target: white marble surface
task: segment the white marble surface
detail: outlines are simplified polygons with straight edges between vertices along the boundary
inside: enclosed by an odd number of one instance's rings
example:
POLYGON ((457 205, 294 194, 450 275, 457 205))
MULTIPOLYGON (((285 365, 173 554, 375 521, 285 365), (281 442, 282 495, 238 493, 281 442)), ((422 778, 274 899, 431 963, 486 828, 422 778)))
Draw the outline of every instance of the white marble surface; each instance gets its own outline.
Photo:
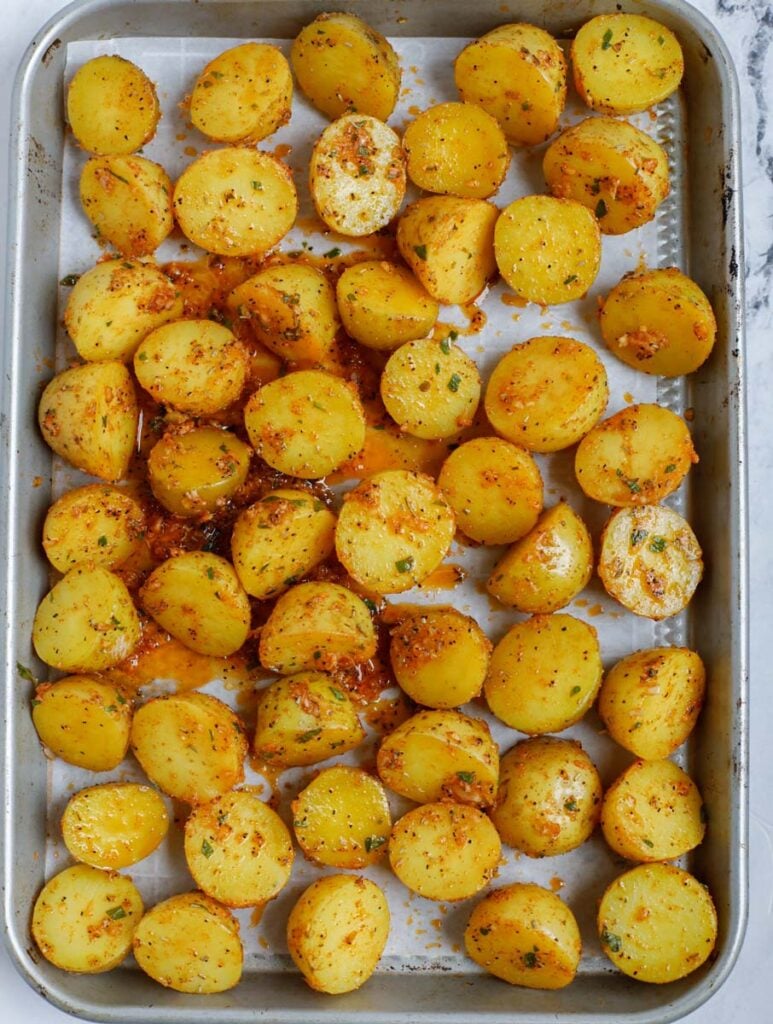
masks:
MULTIPOLYGON (((723 35, 735 60, 740 83, 743 118, 743 175, 746 216, 747 360, 749 439, 751 606, 751 729, 750 916, 745 943, 730 979, 706 1005, 684 1020, 690 1024, 765 1024, 772 1020, 773 970, 773 759, 769 737, 773 730, 773 695, 765 637, 769 636, 773 607, 773 439, 773 305, 770 294, 773 287, 773 6, 769 0, 695 0, 695 5, 713 20, 723 35)), ((2 0, 3 30, 0 34, 0 139, 9 138, 10 96, 14 72, 26 46, 39 27, 62 6, 59 0, 2 0)), ((62 1024, 73 1019, 48 1005, 19 978, 4 951, 0 948, 1 1019, 12 1024, 62 1024)), ((0 196, 7 195, 7 168, 0 158, 0 196)), ((5 238, 5 205, 0 208, 0 238, 5 238)))

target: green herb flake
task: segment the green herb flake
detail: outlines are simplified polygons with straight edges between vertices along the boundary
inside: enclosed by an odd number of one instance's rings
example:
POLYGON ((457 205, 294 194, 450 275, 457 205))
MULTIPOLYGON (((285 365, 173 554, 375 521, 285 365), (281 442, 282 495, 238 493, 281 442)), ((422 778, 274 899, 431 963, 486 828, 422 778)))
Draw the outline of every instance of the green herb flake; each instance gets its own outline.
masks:
POLYGON ((572 274, 563 280, 563 286, 568 286, 577 280, 577 274, 572 274))
POLYGON ((366 852, 369 853, 383 846, 387 841, 387 836, 372 835, 365 838, 364 843, 366 852))
POLYGON ((531 108, 531 103, 527 101, 523 101, 521 105, 521 109, 526 112, 530 110, 531 108))
POLYGON ((427 257, 427 250, 426 245, 417 245, 412 248, 420 260, 426 261, 427 257))
POLYGON ((321 650, 316 650, 313 652, 313 656, 314 660, 318 660, 322 657, 322 653, 321 650))
POLYGON ((297 737, 298 742, 303 743, 308 742, 318 736, 322 733, 322 728, 315 728, 305 732, 301 734, 297 737))
POLYGON ((76 284, 80 277, 80 274, 68 274, 60 280, 59 284, 64 287, 72 287, 76 284))
POLYGON ((284 579, 284 585, 290 587, 295 585, 298 581, 298 576, 292 575, 284 579))
POLYGON ((639 493, 641 489, 637 479, 633 479, 623 478, 621 473, 618 470, 618 474, 623 480, 623 481, 628 488, 631 493, 639 493))
POLYGON ((441 368, 440 363, 435 363, 434 369, 435 375, 439 375, 441 371, 441 368))
POLYGON ((449 333, 449 336, 441 341, 440 346, 442 352, 446 355, 450 354, 453 341, 449 333))
POLYGON ((31 702, 33 708, 38 706, 43 702, 39 699, 33 699, 31 702))
POLYGON ((367 165, 361 164, 358 168, 358 176, 361 177, 369 175, 371 171, 367 165))
POLYGON ((119 692, 117 695, 117 700, 119 704, 125 705, 127 702, 126 698, 121 694, 119 692))
POLYGON ((116 705, 112 704, 104 708, 105 712, 112 714, 116 712, 118 710, 117 709, 116 705))
POLYGON ((314 498, 313 503, 313 511, 318 512, 326 510, 326 505, 319 499, 314 498))
POLYGON ((600 937, 602 944, 606 945, 612 952, 617 953, 621 951, 622 947, 621 938, 617 935, 608 931, 605 927, 601 933, 600 937))
POLYGON ((362 599, 365 604, 368 608, 371 614, 376 614, 377 610, 377 606, 375 602, 371 599, 366 597, 362 599))
POLYGON ((613 36, 613 33, 611 29, 607 29, 603 37, 601 46, 602 50, 606 50, 610 48, 611 41, 613 36))
POLYGON ((675 471, 676 469, 676 465, 672 463, 666 466, 664 472, 667 473, 671 473, 675 471))
POLYGON ((654 844, 650 839, 646 838, 642 838, 642 842, 649 848, 652 849, 654 846, 654 844))
POLYGON ((143 351, 137 354, 137 358, 141 361, 147 361, 148 357, 147 352, 143 351))
POLYGON ((217 822, 220 826, 224 825, 228 818, 228 812, 222 809, 217 812, 217 822))
POLYGON ((566 811, 573 812, 579 811, 579 806, 573 798, 572 798, 564 802, 564 808, 566 811))
POLYGON ((411 556, 395 561, 395 567, 399 573, 404 573, 411 571, 414 566, 414 558, 411 556))
POLYGON ((663 45, 664 45, 665 40, 663 36, 658 36, 657 39, 658 44, 662 46, 663 45))
POLYGON ((648 531, 636 527, 631 533, 630 542, 632 547, 636 547, 645 540, 648 535, 648 531))
POLYGON ((469 784, 473 783, 475 776, 475 771, 458 771, 456 774, 459 779, 463 782, 469 784))
POLYGON ((462 379, 460 375, 455 372, 449 379, 447 386, 449 391, 454 393, 458 392, 460 384, 462 379))
POLYGON ((665 538, 657 536, 652 539, 649 545, 650 550, 655 553, 662 553, 667 546, 667 542, 665 538))
POLYGON ((337 257, 341 255, 341 248, 335 247, 323 254, 324 259, 332 259, 337 257))
POLYGON ((335 700, 339 702, 345 702, 346 698, 345 694, 340 690, 336 688, 331 686, 329 688, 332 695, 335 700))
POLYGON ((223 73, 216 70, 213 70, 209 73, 213 76, 212 77, 217 79, 221 79, 224 77, 223 73))
POLYGON ((574 685, 576 686, 573 686, 570 692, 570 696, 574 696, 580 692, 582 688, 578 685, 574 685))
POLYGON ((606 204, 603 199, 599 199, 595 208, 595 216, 599 219, 603 218, 608 212, 606 204))
POLYGON ((303 828, 308 827, 308 822, 306 818, 299 819, 293 820, 292 824, 294 828, 303 828))
POLYGON ((108 917, 113 920, 119 920, 125 918, 127 915, 126 910, 121 906, 118 906, 110 908, 106 911, 108 917))
POLYGON ((326 408, 322 404, 315 400, 312 400, 312 406, 316 409, 320 411, 327 412, 326 408))
POLYGON ((208 566, 205 571, 207 577, 211 580, 213 580, 215 576, 214 568, 212 566, 208 566))
POLYGON ((633 724, 633 726, 627 731, 632 732, 640 728, 641 728, 643 723, 640 721, 638 721, 633 724))
POLYGON ((522 955, 522 959, 524 966, 531 969, 539 967, 539 961, 536 952, 529 951, 522 955))
POLYGON ((22 678, 31 682, 37 682, 36 678, 28 667, 17 661, 16 664, 16 668, 18 673, 22 678))

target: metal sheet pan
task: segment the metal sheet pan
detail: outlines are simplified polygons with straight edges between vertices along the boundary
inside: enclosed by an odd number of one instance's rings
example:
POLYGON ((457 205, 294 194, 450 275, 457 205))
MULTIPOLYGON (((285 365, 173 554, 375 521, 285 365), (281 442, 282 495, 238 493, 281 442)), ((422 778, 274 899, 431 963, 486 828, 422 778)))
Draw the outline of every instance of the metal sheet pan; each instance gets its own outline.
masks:
MULTIPOLYGON (((658 634, 658 642, 688 642, 700 651, 711 673, 708 702, 685 758, 707 801, 711 824, 706 842, 689 859, 689 867, 710 886, 719 907, 720 935, 716 960, 696 974, 669 986, 642 986, 610 970, 591 942, 578 979, 558 994, 514 989, 457 962, 430 956, 422 966, 392 956, 362 990, 334 1000, 319 998, 272 959, 252 965, 238 989, 217 997, 185 997, 156 987, 135 968, 92 977, 65 976, 38 957, 29 938, 29 911, 45 875, 46 821, 51 785, 29 717, 29 686, 17 677, 16 663, 34 664, 28 637, 35 608, 47 585, 47 570, 38 548, 39 527, 51 498, 52 462, 34 427, 39 387, 55 348, 64 137, 61 113, 67 44, 78 41, 126 36, 291 38, 302 24, 330 6, 307 0, 265 0, 261 3, 175 0, 93 0, 67 8, 41 31, 20 70, 15 92, 6 335, 3 362, 2 442, 8 491, 0 516, 7 557, 2 608, 6 621, 5 670, 3 898, 8 946, 26 980, 63 1009, 92 1019, 196 1022, 261 1020, 305 1024, 310 1020, 416 1022, 602 1020, 666 1021, 684 1015, 705 1000, 729 973, 742 939, 746 908, 746 621, 744 415, 741 359, 742 315, 737 90, 727 51, 709 24, 693 9, 679 2, 634 3, 622 6, 658 18, 678 33, 686 54, 684 145, 678 158, 679 237, 664 240, 663 261, 679 259, 709 294, 717 314, 720 339, 709 363, 685 383, 658 382, 658 401, 695 410, 694 436, 701 458, 681 499, 707 553, 708 574, 686 616, 658 634)), ((526 20, 564 37, 609 4, 595 0, 549 3, 525 0, 511 12, 491 0, 471 6, 460 0, 361 1, 345 4, 390 37, 473 37, 506 20, 526 20)))

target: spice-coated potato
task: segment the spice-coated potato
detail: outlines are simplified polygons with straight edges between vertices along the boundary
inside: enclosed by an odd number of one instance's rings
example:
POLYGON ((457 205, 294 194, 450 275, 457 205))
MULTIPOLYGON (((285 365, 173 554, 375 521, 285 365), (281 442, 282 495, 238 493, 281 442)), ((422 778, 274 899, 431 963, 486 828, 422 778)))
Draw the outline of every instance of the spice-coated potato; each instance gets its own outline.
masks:
POLYGON ((57 756, 68 763, 96 772, 112 770, 124 759, 129 743, 133 707, 116 686, 106 681, 86 675, 72 675, 52 683, 43 683, 36 688, 32 711, 33 722, 42 743, 57 756))
POLYGON ((250 465, 250 448, 229 431, 209 426, 201 426, 180 434, 169 431, 150 450, 147 464, 148 480, 154 495, 159 503, 178 517, 197 517, 217 510, 244 484, 250 465))
POLYGON ((134 783, 107 783, 81 790, 68 801, 61 822, 63 840, 70 854, 77 860, 99 868, 116 869, 131 865, 146 857, 156 849, 167 833, 169 820, 165 805, 157 791, 148 786, 134 783))
POLYGON ((155 87, 142 70, 131 62, 117 55, 101 55, 88 61, 76 71, 66 92, 67 118, 77 142, 87 151, 96 154, 114 154, 127 155, 139 149, 153 138, 161 114, 155 87))
POLYGON ((344 328, 350 336, 369 348, 391 350, 406 342, 427 336, 437 320, 438 304, 407 269, 386 261, 366 261, 347 268, 339 277, 336 287, 337 302, 344 328))
POLYGON ((78 564, 89 563, 109 569, 117 569, 140 551, 146 523, 143 509, 135 499, 117 488, 99 484, 93 484, 68 491, 50 507, 44 522, 42 541, 48 559, 57 570, 64 573, 78 564))
POLYGON ((104 239, 125 256, 136 257, 152 254, 171 232, 174 225, 172 206, 172 184, 164 168, 158 164, 139 156, 102 156, 90 158, 82 170, 80 180, 80 197, 84 212, 96 229, 100 238, 104 239))

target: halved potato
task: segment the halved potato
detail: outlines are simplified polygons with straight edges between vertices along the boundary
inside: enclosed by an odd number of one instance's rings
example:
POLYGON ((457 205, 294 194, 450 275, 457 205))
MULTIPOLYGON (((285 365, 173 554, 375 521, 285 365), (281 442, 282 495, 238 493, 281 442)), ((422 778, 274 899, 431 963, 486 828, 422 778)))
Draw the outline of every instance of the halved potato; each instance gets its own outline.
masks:
POLYGON ((113 770, 122 761, 128 749, 132 717, 132 705, 116 685, 91 676, 73 675, 51 683, 43 683, 37 687, 32 704, 32 719, 41 741, 54 754, 68 763, 96 772, 113 770))
POLYGON ((155 497, 163 506, 177 516, 186 517, 204 516, 223 507, 228 499, 244 484, 249 470, 251 449, 232 433, 217 427, 200 426, 183 433, 166 432, 150 451, 147 464, 148 480, 155 497))
POLYGON ((70 854, 77 860, 99 868, 115 869, 129 866, 150 855, 164 839, 169 826, 169 818, 163 801, 155 790, 147 786, 134 783, 107 783, 81 790, 68 800, 61 822, 63 840, 70 854))
POLYGON ((336 287, 338 307, 345 330, 353 338, 369 348, 380 350, 392 350, 405 342, 428 336, 437 319, 439 306, 407 269, 386 261, 366 261, 347 268, 339 277, 336 287))
POLYGON ((85 214, 97 230, 98 235, 126 256, 140 256, 152 254, 172 231, 174 224, 172 208, 172 184, 164 168, 158 164, 139 156, 108 156, 90 158, 82 170, 80 178, 80 198, 85 214))
POLYGON ((85 62, 75 73, 67 90, 67 120, 79 145, 93 154, 131 154, 152 139, 161 114, 157 95, 154 85, 137 65, 117 55, 101 55, 85 62))
POLYGON ((89 563, 109 569, 118 568, 139 551, 145 528, 145 514, 139 502, 119 489, 101 484, 93 484, 68 491, 50 507, 43 525, 42 543, 51 564, 63 574, 80 563, 89 563))

